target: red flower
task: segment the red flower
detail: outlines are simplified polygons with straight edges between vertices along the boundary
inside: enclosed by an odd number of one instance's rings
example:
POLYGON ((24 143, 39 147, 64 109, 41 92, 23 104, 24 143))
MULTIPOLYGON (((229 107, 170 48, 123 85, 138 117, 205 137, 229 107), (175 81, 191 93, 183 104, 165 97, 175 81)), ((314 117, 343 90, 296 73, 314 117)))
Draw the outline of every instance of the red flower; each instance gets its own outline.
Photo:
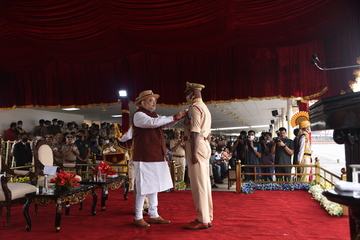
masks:
POLYGON ((106 178, 108 175, 112 175, 116 174, 116 171, 111 169, 113 168, 103 161, 101 161, 99 165, 97 165, 93 171, 94 174, 97 174, 99 170, 100 167, 101 169, 101 173, 106 174, 106 178))
POLYGON ((56 177, 50 180, 51 183, 55 183, 56 186, 62 186, 73 187, 80 186, 80 184, 76 183, 80 180, 77 178, 76 177, 76 173, 64 172, 61 169, 60 171, 56 177))

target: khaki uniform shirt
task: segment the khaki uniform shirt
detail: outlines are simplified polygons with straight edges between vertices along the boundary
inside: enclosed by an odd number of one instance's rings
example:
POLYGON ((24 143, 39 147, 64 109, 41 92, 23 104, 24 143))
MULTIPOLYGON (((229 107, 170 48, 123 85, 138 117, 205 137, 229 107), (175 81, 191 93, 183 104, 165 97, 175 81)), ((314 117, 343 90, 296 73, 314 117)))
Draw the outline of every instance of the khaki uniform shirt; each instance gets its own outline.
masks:
MULTIPOLYGON (((174 156, 185 156, 185 150, 184 146, 180 146, 175 150, 177 151, 173 151, 172 154, 174 156)), ((180 144, 181 140, 178 140, 174 139, 170 141, 170 149, 171 149, 176 146, 180 144)))
MULTIPOLYGON (((65 164, 65 159, 68 160, 72 161, 76 161, 76 156, 74 152, 72 151, 70 152, 69 153, 69 154, 64 157, 63 158, 65 164)), ((75 144, 70 145, 66 144, 64 145, 63 145, 61 149, 61 153, 63 154, 67 152, 71 149, 72 146, 75 146, 75 144)))

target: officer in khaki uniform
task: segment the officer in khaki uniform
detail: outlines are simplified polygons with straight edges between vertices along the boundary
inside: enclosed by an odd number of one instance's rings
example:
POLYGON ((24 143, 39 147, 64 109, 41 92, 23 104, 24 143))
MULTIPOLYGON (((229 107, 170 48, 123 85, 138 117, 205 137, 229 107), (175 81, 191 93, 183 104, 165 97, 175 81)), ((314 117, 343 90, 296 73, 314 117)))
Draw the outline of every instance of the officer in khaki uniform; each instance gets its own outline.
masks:
POLYGON ((183 228, 193 230, 206 229, 212 226, 213 214, 213 206, 211 192, 211 186, 209 172, 209 159, 211 154, 211 150, 209 142, 210 138, 211 115, 207 107, 202 100, 201 95, 201 90, 206 86, 196 83, 186 83, 187 87, 185 92, 187 101, 192 104, 189 108, 188 113, 184 121, 184 135, 186 158, 189 174, 192 193, 196 209, 198 214, 196 219, 185 226, 183 228))
POLYGON ((172 160, 176 163, 174 164, 179 165, 181 166, 178 171, 178 172, 181 176, 179 177, 181 178, 180 181, 182 182, 184 181, 185 165, 185 144, 183 140, 181 139, 181 135, 180 130, 176 129, 174 132, 174 140, 173 138, 170 142, 170 148, 172 152, 172 160))
MULTIPOLYGON (((298 137, 299 137, 298 143, 299 151, 297 158, 298 160, 298 164, 301 165, 310 165, 312 164, 311 157, 312 153, 310 141, 310 137, 309 133, 311 132, 310 124, 310 120, 308 112, 302 111, 300 111, 294 115, 291 120, 291 123, 292 127, 299 125, 299 129, 300 129, 298 137)), ((301 175, 300 181, 303 182, 311 182, 312 178, 312 176, 308 175, 301 175)), ((300 169, 300 173, 303 174, 310 174, 311 172, 311 167, 301 167, 300 169)))

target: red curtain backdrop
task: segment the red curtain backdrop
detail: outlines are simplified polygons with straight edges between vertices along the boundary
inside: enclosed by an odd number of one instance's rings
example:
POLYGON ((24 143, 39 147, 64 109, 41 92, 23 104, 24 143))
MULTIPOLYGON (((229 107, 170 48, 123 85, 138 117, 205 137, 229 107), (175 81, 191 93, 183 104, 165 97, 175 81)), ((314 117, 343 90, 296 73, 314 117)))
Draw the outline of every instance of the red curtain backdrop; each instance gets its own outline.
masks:
POLYGON ((237 100, 280 97, 285 98, 299 97, 310 98, 318 97, 327 90, 324 96, 332 96, 348 89, 348 81, 354 80, 352 69, 328 72, 322 72, 309 62, 314 52, 322 60, 330 63, 334 66, 355 65, 355 57, 360 56, 359 35, 359 0, 315 0, 311 1, 295 0, 279 0, 275 1, 259 0, 236 0, 162 1, 148 0, 136 1, 96 0, 33 1, 9 0, 0 2, 0 78, 2 85, 0 92, 0 109, 29 106, 88 106, 118 102, 118 89, 127 89, 132 101, 142 90, 151 89, 161 95, 160 104, 178 105, 184 102, 183 92, 186 80, 205 84, 204 99, 210 101, 237 100))

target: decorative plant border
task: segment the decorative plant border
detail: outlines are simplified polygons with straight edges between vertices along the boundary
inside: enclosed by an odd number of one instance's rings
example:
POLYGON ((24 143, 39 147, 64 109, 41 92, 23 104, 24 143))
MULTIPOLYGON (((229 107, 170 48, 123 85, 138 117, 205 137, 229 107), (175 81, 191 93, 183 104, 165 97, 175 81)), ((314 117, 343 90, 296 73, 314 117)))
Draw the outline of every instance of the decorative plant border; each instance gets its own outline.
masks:
POLYGON ((331 215, 337 216, 339 217, 343 216, 343 210, 340 204, 332 202, 322 195, 322 192, 325 190, 320 185, 316 185, 313 183, 288 182, 280 183, 275 183, 271 182, 267 183, 256 183, 251 181, 245 183, 242 188, 242 193, 249 194, 253 193, 255 190, 270 191, 287 191, 302 190, 306 190, 311 193, 314 199, 320 202, 320 205, 324 207, 327 212, 331 215))

